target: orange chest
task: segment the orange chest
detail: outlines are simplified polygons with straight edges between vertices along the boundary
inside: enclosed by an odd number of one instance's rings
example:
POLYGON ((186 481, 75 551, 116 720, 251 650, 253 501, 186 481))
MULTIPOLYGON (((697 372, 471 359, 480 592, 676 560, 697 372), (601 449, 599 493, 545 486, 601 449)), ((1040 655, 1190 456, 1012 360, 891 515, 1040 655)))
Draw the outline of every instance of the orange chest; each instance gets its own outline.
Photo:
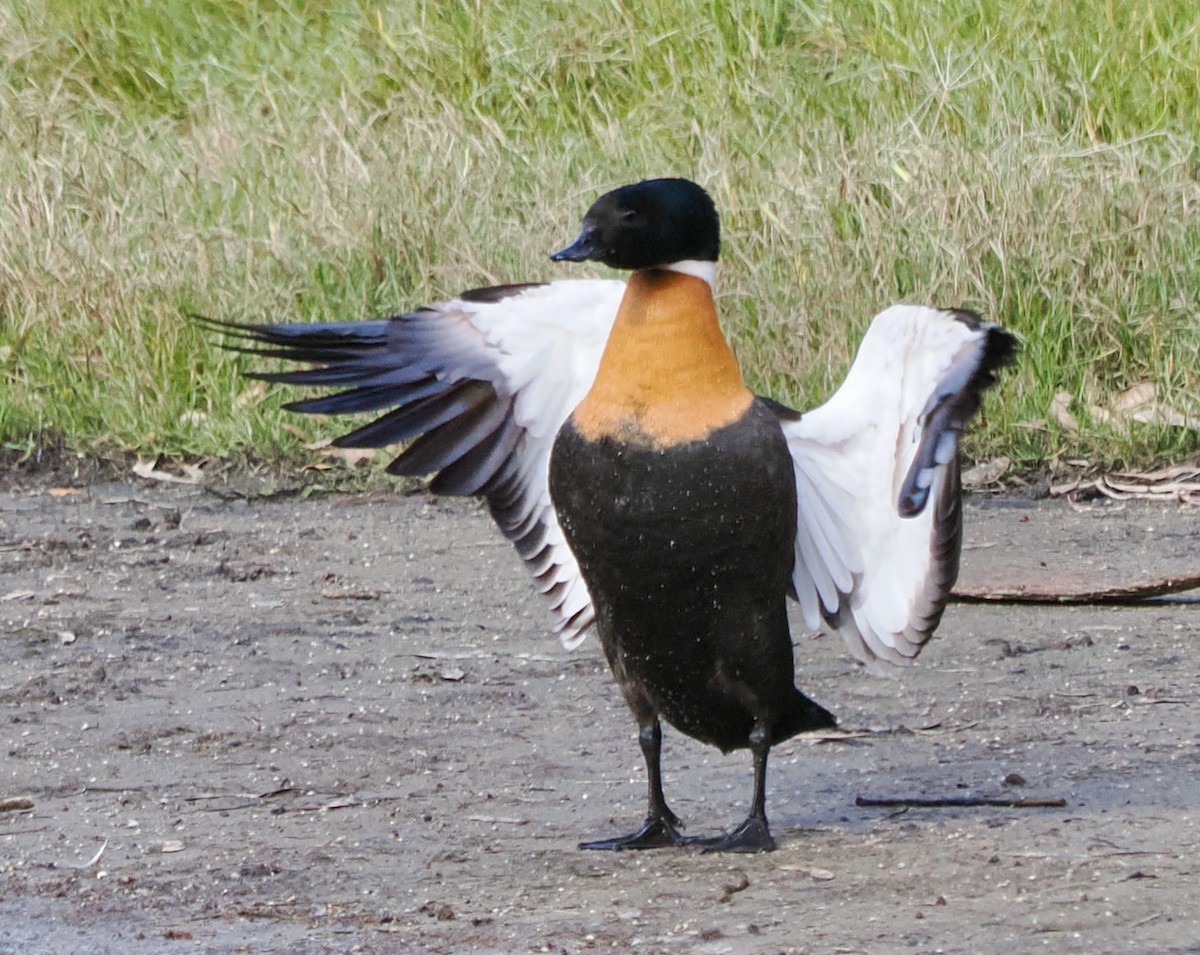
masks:
POLYGON ((709 284, 702 279, 666 270, 643 270, 631 276, 591 390, 573 412, 572 421, 583 437, 594 442, 604 437, 660 448, 699 440, 744 415, 753 398, 743 380, 737 361, 720 329, 709 284))

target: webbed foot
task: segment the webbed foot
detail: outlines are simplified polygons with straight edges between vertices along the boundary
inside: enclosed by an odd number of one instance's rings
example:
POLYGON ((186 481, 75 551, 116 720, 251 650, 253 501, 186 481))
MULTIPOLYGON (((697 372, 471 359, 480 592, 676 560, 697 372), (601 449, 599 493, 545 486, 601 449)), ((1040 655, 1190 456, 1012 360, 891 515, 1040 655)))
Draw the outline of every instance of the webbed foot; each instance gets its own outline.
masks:
POLYGON ((614 851, 651 849, 685 845, 688 840, 678 832, 677 826, 681 825, 677 817, 668 810, 666 814, 650 814, 639 831, 628 835, 601 840, 580 843, 578 848, 588 850, 603 850, 614 851))
POLYGON ((697 845, 705 852, 730 852, 753 853, 774 851, 777 847, 771 835, 765 818, 750 816, 737 828, 727 833, 713 837, 691 837, 686 840, 688 845, 697 845))

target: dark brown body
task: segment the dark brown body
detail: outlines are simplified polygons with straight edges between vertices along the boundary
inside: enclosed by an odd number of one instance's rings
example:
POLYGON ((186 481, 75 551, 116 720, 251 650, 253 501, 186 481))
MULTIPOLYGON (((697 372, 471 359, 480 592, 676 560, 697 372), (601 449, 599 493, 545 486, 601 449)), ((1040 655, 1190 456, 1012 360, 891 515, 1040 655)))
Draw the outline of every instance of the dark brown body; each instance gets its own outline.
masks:
POLYGON ((796 503, 792 460, 775 414, 755 400, 741 418, 700 440, 659 449, 605 438, 589 442, 569 423, 560 433, 551 458, 550 487, 558 516, 596 606, 599 635, 608 661, 639 723, 657 714, 683 732, 726 751, 747 746, 756 723, 764 722, 774 743, 805 730, 833 726, 833 717, 799 693, 794 686, 792 648, 785 605, 793 563, 796 503))

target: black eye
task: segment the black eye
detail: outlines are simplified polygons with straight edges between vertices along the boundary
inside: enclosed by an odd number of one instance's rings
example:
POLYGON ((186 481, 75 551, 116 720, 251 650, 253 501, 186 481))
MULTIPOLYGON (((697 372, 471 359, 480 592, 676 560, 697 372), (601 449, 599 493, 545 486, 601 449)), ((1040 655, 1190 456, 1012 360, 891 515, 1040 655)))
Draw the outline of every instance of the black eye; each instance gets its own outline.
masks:
POLYGON ((638 218, 638 212, 633 209, 627 209, 622 212, 620 217, 623 222, 632 222, 638 218))

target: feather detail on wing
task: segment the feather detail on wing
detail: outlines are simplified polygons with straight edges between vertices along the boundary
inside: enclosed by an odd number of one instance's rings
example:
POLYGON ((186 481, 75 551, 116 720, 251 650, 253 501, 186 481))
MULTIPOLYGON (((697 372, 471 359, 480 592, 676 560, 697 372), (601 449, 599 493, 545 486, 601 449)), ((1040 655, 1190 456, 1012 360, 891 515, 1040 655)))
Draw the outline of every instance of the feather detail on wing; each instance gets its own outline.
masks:
POLYGON ((508 286, 476 290, 453 300, 387 319, 354 323, 254 325, 215 323, 227 334, 243 341, 237 350, 314 366, 299 370, 254 374, 267 381, 342 390, 288 404, 290 410, 320 414, 388 412, 333 442, 339 447, 376 447, 412 441, 387 469, 395 475, 434 475, 430 487, 435 493, 485 496, 495 522, 514 545, 553 608, 562 644, 571 649, 584 639, 595 618, 591 598, 557 520, 548 489, 549 454, 561 425, 590 388, 624 289, 623 281, 563 280, 542 285, 508 286))
POLYGON ((970 312, 897 305, 876 316, 842 385, 824 405, 801 416, 779 416, 795 463, 798 509, 794 587, 808 627, 816 630, 823 622, 843 635, 852 653, 877 673, 913 661, 936 627, 958 572, 962 528, 958 449, 960 435, 979 405, 981 392, 995 381, 995 372, 1013 358, 1015 338, 970 312))

